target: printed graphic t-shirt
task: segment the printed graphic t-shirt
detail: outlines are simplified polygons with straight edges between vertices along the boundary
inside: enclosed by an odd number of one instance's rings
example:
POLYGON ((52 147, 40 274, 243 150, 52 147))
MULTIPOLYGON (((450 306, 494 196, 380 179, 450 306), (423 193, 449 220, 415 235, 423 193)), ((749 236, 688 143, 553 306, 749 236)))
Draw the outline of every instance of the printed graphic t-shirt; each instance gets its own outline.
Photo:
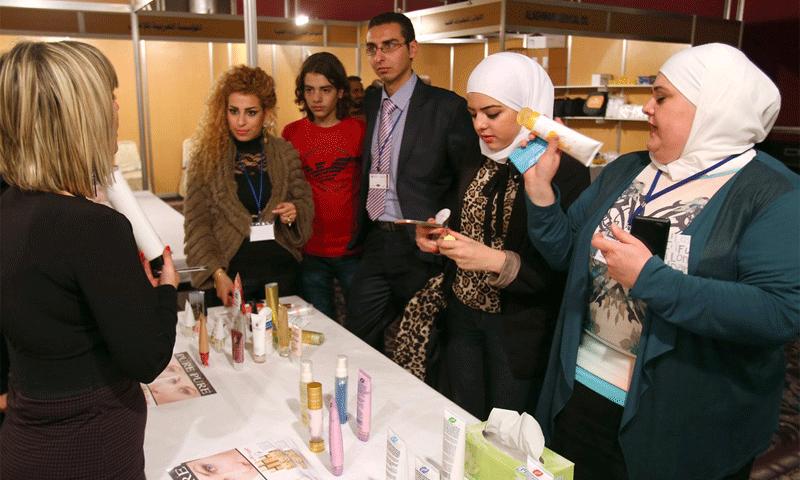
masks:
POLYGON ((312 236, 302 249, 305 254, 323 257, 339 257, 355 253, 355 250, 347 250, 346 246, 354 234, 358 193, 360 182, 362 159, 362 151, 366 127, 365 122, 349 117, 344 118, 335 126, 326 128, 317 126, 306 117, 286 126, 282 133, 282 137, 293 144, 300 155, 304 172, 312 189, 315 212, 312 236))

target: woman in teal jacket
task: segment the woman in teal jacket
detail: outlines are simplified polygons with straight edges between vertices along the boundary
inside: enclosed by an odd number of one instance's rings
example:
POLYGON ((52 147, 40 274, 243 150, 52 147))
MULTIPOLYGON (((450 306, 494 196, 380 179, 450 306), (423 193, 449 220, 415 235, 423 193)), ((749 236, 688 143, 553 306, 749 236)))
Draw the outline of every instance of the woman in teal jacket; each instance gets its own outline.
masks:
POLYGON ((554 140, 540 162, 525 174, 530 239, 553 267, 570 271, 537 416, 551 448, 576 462, 576 479, 748 479, 754 458, 767 447, 777 424, 785 373, 783 344, 800 334, 800 217, 800 179, 776 160, 752 148, 766 137, 779 112, 780 96, 774 84, 739 51, 726 45, 714 44, 687 49, 673 56, 662 66, 646 109, 651 127, 648 151, 628 154, 612 162, 564 215, 558 206, 558 191, 549 185, 559 157, 554 140), (668 249, 662 260, 628 232, 634 216, 670 220, 668 249))

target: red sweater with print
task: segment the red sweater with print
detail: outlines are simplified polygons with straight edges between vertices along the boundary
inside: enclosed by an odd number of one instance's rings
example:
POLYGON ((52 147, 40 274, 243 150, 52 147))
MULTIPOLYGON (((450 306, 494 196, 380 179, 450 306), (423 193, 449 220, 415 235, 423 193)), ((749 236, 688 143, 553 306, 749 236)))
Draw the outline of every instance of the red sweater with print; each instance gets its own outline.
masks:
POLYGON ((282 137, 293 144, 300 155, 307 180, 312 189, 315 212, 312 235, 303 248, 303 253, 323 257, 339 257, 355 253, 359 250, 348 250, 346 246, 354 234, 362 160, 362 151, 365 135, 366 125, 363 121, 347 117, 334 126, 325 128, 317 126, 306 117, 287 125, 282 132, 282 137))

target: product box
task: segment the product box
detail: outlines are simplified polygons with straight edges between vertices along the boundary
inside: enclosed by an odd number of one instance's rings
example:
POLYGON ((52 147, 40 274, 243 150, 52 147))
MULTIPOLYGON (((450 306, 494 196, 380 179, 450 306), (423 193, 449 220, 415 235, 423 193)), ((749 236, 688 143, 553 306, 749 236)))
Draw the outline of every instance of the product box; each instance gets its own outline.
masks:
MULTIPOLYGON (((498 445, 486 438, 483 433, 485 422, 466 428, 465 475, 472 480, 526 480, 526 462, 523 452, 515 452, 514 456, 498 445)), ((553 475, 555 480, 573 480, 574 472, 574 463, 546 448, 542 454, 543 466, 553 475)))
POLYGON ((591 84, 594 86, 606 86, 610 84, 612 79, 614 78, 612 74, 592 74, 591 79, 591 84))

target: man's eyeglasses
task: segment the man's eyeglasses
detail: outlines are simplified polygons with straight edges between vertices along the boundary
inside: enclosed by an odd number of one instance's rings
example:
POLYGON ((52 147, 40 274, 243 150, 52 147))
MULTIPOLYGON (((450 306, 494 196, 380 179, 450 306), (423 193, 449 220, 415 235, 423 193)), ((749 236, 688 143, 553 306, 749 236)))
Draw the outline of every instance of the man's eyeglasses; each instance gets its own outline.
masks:
POLYGON ((396 50, 402 46, 407 44, 407 42, 391 42, 381 45, 382 46, 370 45, 366 46, 365 50, 366 56, 374 56, 377 52, 379 50, 385 54, 392 52, 396 50))

